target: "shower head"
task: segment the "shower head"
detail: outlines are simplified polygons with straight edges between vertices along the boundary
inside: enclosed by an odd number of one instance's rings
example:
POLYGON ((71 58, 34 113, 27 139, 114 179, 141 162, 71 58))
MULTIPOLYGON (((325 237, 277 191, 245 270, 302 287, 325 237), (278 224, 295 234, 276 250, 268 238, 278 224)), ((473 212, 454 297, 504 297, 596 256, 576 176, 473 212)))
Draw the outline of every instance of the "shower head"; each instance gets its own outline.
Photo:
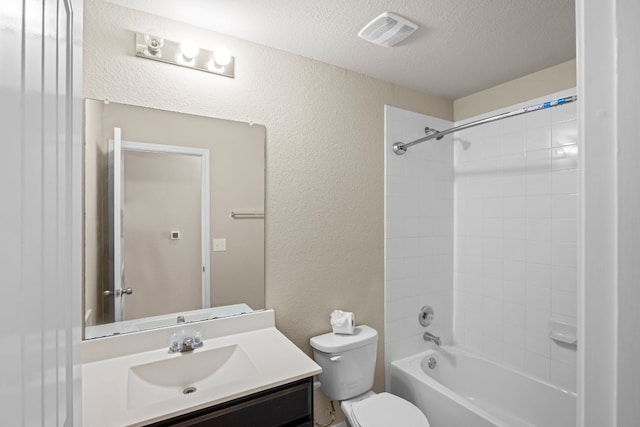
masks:
POLYGON ((455 141, 459 142, 464 151, 468 150, 471 146, 473 144, 469 141, 461 138, 455 138, 455 141))

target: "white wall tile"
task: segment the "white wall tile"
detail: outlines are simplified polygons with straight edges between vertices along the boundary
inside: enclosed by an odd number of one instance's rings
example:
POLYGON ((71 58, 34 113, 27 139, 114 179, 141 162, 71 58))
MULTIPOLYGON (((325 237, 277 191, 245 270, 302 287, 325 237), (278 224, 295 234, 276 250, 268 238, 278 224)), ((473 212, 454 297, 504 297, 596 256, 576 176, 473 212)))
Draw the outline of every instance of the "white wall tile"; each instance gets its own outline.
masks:
POLYGON ((566 170, 564 171, 558 171, 552 173, 552 194, 577 194, 577 170, 566 170))
POLYGON ((530 352, 525 352, 525 371, 536 377, 546 381, 550 381, 550 359, 546 357, 530 352))
MULTIPOLYGON (((551 109, 543 109, 527 114, 523 116, 526 121, 526 130, 533 129, 540 127, 549 127, 551 123, 551 109)), ((539 100, 531 100, 529 105, 537 104, 545 101, 541 99, 539 100)))
POLYGON ((577 316, 577 303, 576 294, 572 292, 557 291, 553 290, 552 303, 551 307, 554 314, 558 314, 574 318, 577 316))
POLYGON ((577 125, 575 120, 570 120, 556 123, 552 125, 551 129, 552 139, 552 146, 556 147, 559 146, 574 145, 578 143, 577 133, 577 125))
POLYGON ((505 239, 524 239, 526 236, 526 220, 523 218, 504 218, 503 223, 503 235, 505 239))
POLYGON ((528 129, 526 132, 526 146, 527 154, 531 151, 543 149, 549 149, 551 146, 551 130, 548 125, 546 126, 539 127, 528 129))
POLYGON ((503 298, 502 289, 502 279, 493 277, 484 277, 483 282, 483 295, 484 295, 490 298, 501 299, 503 298))
POLYGON ((525 340, 525 351, 528 353, 532 353, 548 358, 550 357, 550 341, 547 334, 539 334, 528 331, 527 330, 525 340))
POLYGON ((552 227, 553 243, 562 243, 577 244, 577 221, 572 219, 553 219, 552 227))
POLYGON ((512 132, 503 134, 500 138, 502 145, 502 150, 503 156, 514 154, 521 154, 525 152, 526 146, 526 140, 525 131, 522 129, 512 132))
POLYGON ((515 282, 505 281, 503 284, 503 298, 505 302, 510 302, 524 305, 526 295, 524 282, 515 282))
MULTIPOLYGON (((522 218, 526 216, 527 212, 527 206, 526 201, 527 199, 523 196, 514 196, 510 197, 505 197, 503 200, 503 218, 522 218)), ((564 207, 564 205, 561 206, 564 207)))
POLYGON ((551 196, 547 194, 543 195, 529 196, 526 197, 526 214, 527 218, 550 218, 552 213, 551 196))
POLYGON ((523 174, 506 176, 503 182, 503 194, 505 197, 516 196, 524 196, 527 194, 526 189, 526 175, 524 172, 523 174))
POLYGON ((571 267, 576 267, 577 263, 577 248, 575 244, 553 243, 552 246, 552 264, 555 265, 571 267))
POLYGON ((501 218, 503 215, 503 202, 502 198, 492 197, 490 198, 485 198, 481 200, 483 200, 482 207, 482 216, 485 218, 501 218))
POLYGON ((503 362, 507 365, 524 371, 525 367, 525 356, 524 349, 522 348, 512 346, 505 343, 502 349, 503 358, 503 362))
POLYGON ((552 233, 552 222, 550 218, 538 218, 535 217, 531 218, 526 218, 526 239, 530 241, 551 241, 552 233))
POLYGON ((531 307, 526 306, 525 315, 525 329, 528 331, 539 334, 543 334, 547 333, 548 326, 547 325, 548 319, 550 314, 548 310, 531 307))
MULTIPOLYGON (((522 330, 524 333, 525 321, 525 311, 526 313, 524 302, 520 303, 512 302, 505 300, 503 304, 503 318, 505 325, 511 325, 517 328, 522 330)), ((524 341, 524 334, 522 338, 524 341)))
POLYGON ((489 254, 493 257, 503 257, 503 239, 499 238, 484 238, 483 241, 483 254, 489 254))
POLYGON ((502 163, 502 169, 503 177, 506 179, 512 176, 516 176, 521 175, 526 172, 526 156, 523 150, 518 152, 506 154, 503 156, 502 163))
POLYGON ((553 195, 551 200, 552 206, 552 217, 555 219, 577 219, 577 194, 560 194, 558 195, 553 195))
POLYGON ((519 349, 524 351, 525 347, 525 330, 524 326, 517 325, 505 323, 503 327, 503 341, 504 345, 519 349))
POLYGON ((572 391, 576 391, 576 370, 575 366, 557 361, 551 359, 550 366, 550 380, 555 384, 567 390, 572 391))
POLYGON ((526 284, 529 286, 534 286, 539 287, 550 288, 552 275, 552 270, 550 265, 545 264, 531 263, 526 263, 526 284))
POLYGON ((526 286, 526 307, 531 308, 543 310, 546 312, 549 312, 551 307, 551 290, 547 288, 532 286, 526 286))
POLYGON ((522 261, 517 261, 505 260, 503 265, 504 270, 504 274, 503 274, 505 281, 520 283, 525 283, 526 275, 526 264, 522 261))
POLYGON ((577 363, 576 354, 577 356, 577 348, 574 346, 570 346, 566 344, 558 343, 552 340, 550 344, 551 348, 551 359, 557 361, 561 362, 565 364, 571 365, 575 367, 577 363))
POLYGON ((538 149, 531 151, 527 151, 526 156, 526 166, 527 172, 538 172, 545 173, 549 171, 551 167, 551 155, 552 151, 549 149, 538 149))
POLYGON ((576 293, 577 291, 577 271, 575 267, 569 267, 553 265, 552 270, 552 289, 562 291, 576 293))
POLYGON ((535 195, 551 194, 551 188, 552 180, 548 173, 543 173, 536 171, 534 172, 528 172, 526 176, 526 190, 525 194, 528 196, 535 195))
MULTIPOLYGON (((504 273, 504 261, 500 258, 488 257, 484 257, 483 266, 483 273, 484 277, 498 279, 502 280, 504 273)), ((492 256, 495 254, 490 252, 492 256)))
POLYGON ((576 145, 565 145, 567 146, 553 148, 551 151, 551 167, 553 171, 577 169, 578 163, 578 149, 576 145))
POLYGON ((503 246, 504 255, 505 260, 520 261, 526 261, 525 243, 526 243, 525 239, 504 239, 503 246))
POLYGON ((542 264, 551 264, 550 242, 547 240, 532 240, 530 239, 526 241, 526 259, 527 263, 542 264))

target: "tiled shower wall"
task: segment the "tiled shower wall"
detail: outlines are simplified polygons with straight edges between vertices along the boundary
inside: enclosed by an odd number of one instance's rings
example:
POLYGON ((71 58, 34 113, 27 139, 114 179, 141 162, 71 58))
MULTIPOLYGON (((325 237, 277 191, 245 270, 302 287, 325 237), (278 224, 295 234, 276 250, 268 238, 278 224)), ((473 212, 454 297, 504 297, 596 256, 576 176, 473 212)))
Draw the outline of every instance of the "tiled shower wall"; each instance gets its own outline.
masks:
POLYGON ((452 127, 452 122, 427 116, 393 107, 385 106, 385 349, 386 373, 390 372, 388 364, 392 361, 423 351, 432 345, 423 341, 422 334, 425 329, 418 324, 418 314, 422 306, 429 305, 435 309, 435 320, 429 330, 447 342, 452 339, 453 313, 453 146, 450 136, 440 141, 428 142, 414 146, 403 156, 395 155, 392 150, 393 143, 398 141, 409 142, 425 135, 425 125, 442 129, 452 127))
MULTIPOLYGON (((577 143, 576 104, 572 103, 479 126, 455 134, 455 199, 454 338, 456 343, 481 353, 492 359, 528 372, 534 376, 572 390, 576 387, 576 348, 558 344, 548 338, 548 321, 552 319, 575 325, 577 300, 576 282, 577 234, 577 143)), ((506 111, 574 94, 569 90, 464 121, 471 121, 506 111)))

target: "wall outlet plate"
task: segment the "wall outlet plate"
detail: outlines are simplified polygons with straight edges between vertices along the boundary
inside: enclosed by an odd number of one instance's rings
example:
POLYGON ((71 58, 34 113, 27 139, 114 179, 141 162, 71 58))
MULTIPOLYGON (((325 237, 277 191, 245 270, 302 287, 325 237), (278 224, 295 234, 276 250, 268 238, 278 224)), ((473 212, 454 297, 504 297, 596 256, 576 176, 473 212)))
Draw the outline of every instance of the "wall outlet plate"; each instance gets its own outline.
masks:
POLYGON ((213 241, 213 251, 216 252, 222 251, 226 251, 226 238, 214 238, 213 241))

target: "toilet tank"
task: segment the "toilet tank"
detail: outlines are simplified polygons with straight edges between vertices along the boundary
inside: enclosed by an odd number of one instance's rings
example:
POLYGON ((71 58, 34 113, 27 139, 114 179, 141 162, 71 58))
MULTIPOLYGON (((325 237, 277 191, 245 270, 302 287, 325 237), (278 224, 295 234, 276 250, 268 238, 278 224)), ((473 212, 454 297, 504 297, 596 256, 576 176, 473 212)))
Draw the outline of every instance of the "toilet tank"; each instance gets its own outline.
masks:
POLYGON ((314 353, 314 359, 322 368, 322 372, 318 377, 323 391, 330 399, 340 401, 352 398, 369 391, 372 387, 374 378, 378 335, 376 330, 366 325, 356 326, 353 335, 346 335, 329 333, 311 338, 310 342, 314 353))

